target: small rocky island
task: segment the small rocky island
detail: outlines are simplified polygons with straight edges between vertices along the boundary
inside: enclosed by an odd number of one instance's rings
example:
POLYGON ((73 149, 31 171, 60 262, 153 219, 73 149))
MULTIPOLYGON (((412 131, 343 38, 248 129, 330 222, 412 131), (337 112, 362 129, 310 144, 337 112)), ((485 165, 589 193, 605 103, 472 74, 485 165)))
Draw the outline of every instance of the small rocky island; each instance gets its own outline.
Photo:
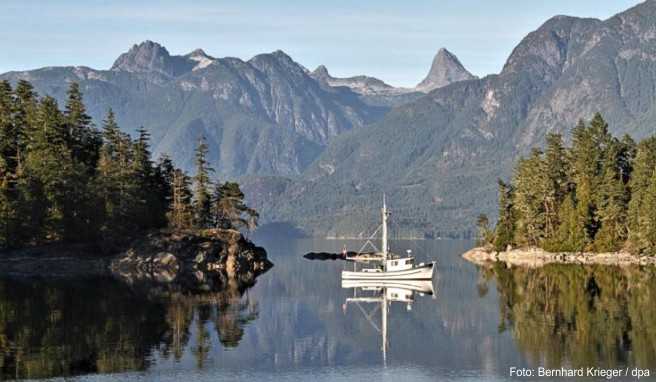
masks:
POLYGON ((245 204, 245 196, 238 183, 228 181, 220 182, 210 164, 208 142, 200 136, 194 155, 193 176, 177 166, 165 153, 153 160, 149 131, 141 126, 134 138, 122 130, 112 109, 108 107, 105 119, 96 125, 87 113, 80 84, 70 82, 63 110, 52 96, 39 97, 27 80, 19 80, 14 89, 8 81, 0 81, 0 131, 4 144, 0 154, 0 275, 15 277, 92 277, 112 274, 127 280, 145 280, 171 284, 181 283, 205 291, 208 279, 241 279, 247 284, 271 266, 263 249, 254 245, 240 233, 256 229, 259 213, 245 204))
POLYGON ((163 283, 182 283, 197 282, 202 284, 211 275, 219 274, 227 278, 242 278, 247 280, 254 280, 256 276, 266 271, 274 265, 267 258, 266 251, 245 238, 239 231, 231 229, 208 229, 200 231, 160 231, 151 233, 135 241, 125 250, 111 260, 109 268, 114 274, 127 281, 153 281, 163 283))
POLYGON ((589 122, 581 121, 572 130, 571 147, 566 147, 561 134, 547 133, 545 150, 535 149, 526 157, 519 160, 509 184, 499 180, 498 218, 494 227, 489 227, 487 217, 481 214, 478 219, 479 247, 464 253, 463 258, 476 263, 503 262, 510 265, 535 267, 552 263, 571 264, 634 265, 656 265, 656 135, 636 143, 629 135, 618 139, 609 132, 609 126, 600 114, 596 114, 589 122))
POLYGON ((273 266, 267 257, 266 251, 245 238, 239 231, 232 229, 179 230, 165 229, 152 231, 124 246, 124 248, 112 254, 99 254, 97 246, 52 244, 32 248, 9 251, 0 254, 0 275, 19 277, 52 277, 56 278, 114 276, 131 283, 138 281, 151 282, 161 284, 178 284, 200 289, 214 290, 221 285, 203 286, 209 280, 219 278, 223 280, 236 279, 245 284, 252 284, 257 276, 265 272, 273 266))

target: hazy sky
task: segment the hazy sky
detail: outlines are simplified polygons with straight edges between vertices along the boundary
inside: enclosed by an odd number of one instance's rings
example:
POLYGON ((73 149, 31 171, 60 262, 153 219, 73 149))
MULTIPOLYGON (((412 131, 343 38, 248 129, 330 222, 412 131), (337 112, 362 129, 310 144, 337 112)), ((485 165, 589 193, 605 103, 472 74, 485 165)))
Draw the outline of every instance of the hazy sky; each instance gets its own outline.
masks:
POLYGON ((366 74, 378 77, 393 85, 414 86, 427 73, 433 56, 440 47, 445 47, 457 55, 465 66, 476 75, 498 73, 512 49, 524 36, 552 16, 562 14, 605 19, 638 3, 634 0, 394 0, 296 0, 284 1, 262 0, 141 1, 63 0, 54 1, 0 0, 0 72, 30 69, 44 66, 83 65, 99 69, 109 68, 117 56, 135 43, 148 39, 161 43, 173 54, 183 54, 200 47, 215 57, 234 56, 247 59, 259 53, 282 49, 310 70, 323 63, 333 75, 344 76, 366 74))

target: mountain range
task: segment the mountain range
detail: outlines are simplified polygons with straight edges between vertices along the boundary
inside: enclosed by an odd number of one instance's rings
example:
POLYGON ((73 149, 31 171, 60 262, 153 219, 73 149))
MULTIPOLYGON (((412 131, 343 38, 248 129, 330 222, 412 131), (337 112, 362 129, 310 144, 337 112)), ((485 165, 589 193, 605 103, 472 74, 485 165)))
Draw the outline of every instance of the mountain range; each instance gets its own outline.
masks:
MULTIPOLYGON (((79 82, 91 115, 98 126, 110 106, 123 129, 132 134, 142 125, 152 134, 154 154, 168 153, 181 168, 193 170, 193 151, 202 135, 208 139, 211 164, 216 168, 219 176, 232 178, 247 175, 262 175, 297 176, 306 169, 334 137, 348 130, 360 128, 378 120, 393 106, 414 100, 424 93, 408 89, 397 90, 379 80, 366 77, 355 77, 374 84, 368 91, 357 80, 347 79, 337 83, 311 72, 280 50, 271 53, 258 55, 247 61, 232 57, 214 58, 199 48, 186 55, 171 55, 166 48, 152 41, 144 41, 119 56, 109 70, 98 70, 85 67, 50 67, 29 71, 4 73, 0 77, 14 83, 20 79, 29 80, 40 94, 54 96, 60 103, 64 102, 69 81, 79 82)), ((450 71, 446 66, 431 69, 435 71, 450 71)))
POLYGON ((532 148, 542 146, 546 133, 559 132, 566 138, 579 119, 589 119, 597 112, 601 112, 615 135, 631 134, 636 140, 655 133, 656 122, 656 1, 649 0, 605 20, 564 16, 553 17, 527 36, 515 47, 500 73, 481 78, 458 81, 432 91, 427 95, 392 109, 378 122, 345 133, 336 138, 299 179, 286 183, 276 179, 249 179, 246 183, 254 203, 276 221, 289 222, 315 235, 336 236, 358 236, 374 230, 379 220, 378 209, 384 192, 395 214, 396 228, 401 236, 437 237, 470 235, 478 213, 496 216, 496 178, 509 179, 514 162, 532 148), (277 190, 275 194, 267 194, 268 185, 277 190))
POLYGON ((247 61, 235 58, 214 58, 199 50, 177 57, 158 44, 146 40, 119 57, 110 70, 96 70, 84 67, 63 67, 4 73, 0 79, 29 79, 41 94, 50 94, 63 101, 68 81, 79 81, 93 117, 99 122, 109 105, 116 111, 120 125, 130 132, 142 125, 151 131, 155 153, 169 152, 180 167, 193 168, 193 149, 201 135, 208 138, 212 162, 220 178, 240 178, 250 203, 261 212, 263 223, 286 223, 310 234, 326 236, 359 236, 376 228, 381 198, 385 192, 394 212, 395 231, 403 236, 424 237, 465 236, 471 233, 477 213, 495 216, 496 178, 508 178, 514 162, 532 148, 541 146, 547 132, 561 132, 565 137, 578 120, 590 118, 595 112, 602 112, 614 134, 628 133, 638 139, 653 133, 656 122, 656 0, 648 0, 606 20, 561 16, 551 18, 517 44, 500 73, 477 78, 470 74, 453 54, 444 49, 437 53, 428 76, 413 88, 397 88, 368 75, 336 79, 323 65, 311 72, 281 51, 259 55, 247 61))

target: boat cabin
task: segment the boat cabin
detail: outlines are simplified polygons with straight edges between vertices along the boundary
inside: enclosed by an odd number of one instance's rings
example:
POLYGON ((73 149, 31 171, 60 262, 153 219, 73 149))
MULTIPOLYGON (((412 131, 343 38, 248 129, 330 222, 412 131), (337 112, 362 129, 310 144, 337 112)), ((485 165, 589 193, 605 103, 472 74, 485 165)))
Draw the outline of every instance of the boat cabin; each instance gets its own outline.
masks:
POLYGON ((404 258, 398 258, 385 260, 386 271, 399 271, 403 270, 412 269, 414 265, 414 257, 406 257, 404 258))

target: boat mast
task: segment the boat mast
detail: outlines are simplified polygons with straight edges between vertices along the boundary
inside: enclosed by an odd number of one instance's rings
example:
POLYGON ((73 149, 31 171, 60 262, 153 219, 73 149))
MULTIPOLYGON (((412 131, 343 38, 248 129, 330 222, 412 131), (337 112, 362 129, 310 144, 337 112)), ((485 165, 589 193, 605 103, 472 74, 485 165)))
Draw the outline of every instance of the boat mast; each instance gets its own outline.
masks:
POLYGON ((386 206, 385 193, 383 196, 383 206, 381 211, 382 213, 382 236, 381 251, 385 261, 387 260, 388 250, 388 241, 387 220, 388 214, 386 206))

